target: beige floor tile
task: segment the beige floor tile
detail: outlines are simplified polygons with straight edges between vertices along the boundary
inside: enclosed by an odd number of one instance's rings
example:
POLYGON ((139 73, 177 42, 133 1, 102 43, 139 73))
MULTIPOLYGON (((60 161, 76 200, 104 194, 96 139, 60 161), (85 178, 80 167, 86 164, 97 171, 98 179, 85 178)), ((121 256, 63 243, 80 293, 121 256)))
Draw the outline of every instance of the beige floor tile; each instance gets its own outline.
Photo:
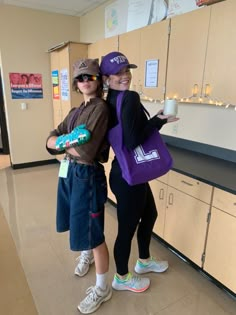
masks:
POLYGON ((0 152, 0 169, 4 169, 8 167, 10 167, 10 157, 9 155, 1 154, 0 152))
POLYGON ((6 315, 11 315, 15 314, 19 315, 23 315, 27 314, 34 315, 38 314, 28 284, 15 247, 14 242, 12 238, 1 207, 0 208, 0 309, 1 309, 0 313, 6 315))
MULTIPOLYGON (((12 282, 16 283, 13 296, 5 290, 5 297, 4 301, 0 299, 0 303, 6 307, 7 301, 14 297, 15 303, 9 312, 2 315, 35 315, 33 311, 22 313, 26 299, 32 293, 31 299, 26 307, 34 307, 33 298, 39 315, 71 315, 78 314, 77 305, 85 296, 86 289, 95 283, 95 269, 93 265, 86 277, 81 278, 74 275, 75 259, 80 253, 69 251, 69 233, 58 234, 55 230, 55 215, 58 165, 44 166, 18 170, 13 170, 8 167, 0 170, 0 205, 8 226, 8 239, 11 232, 15 245, 15 257, 13 247, 7 248, 5 238, 0 221, 0 252, 5 258, 5 266, 12 270, 22 270, 18 274, 12 274, 10 278, 4 275, 4 286, 10 288, 12 282), (29 286, 28 291, 23 289, 25 282, 29 286), (18 305, 18 314, 15 310, 15 305, 18 305), (25 296, 24 292, 28 292, 25 296)), ((153 238, 151 244, 151 254, 160 259, 169 261, 169 270, 162 274, 149 274, 151 281, 151 288, 143 294, 137 294, 129 292, 113 291, 113 296, 111 300, 103 305, 95 314, 100 315, 120 314, 141 315, 235 315, 236 302, 223 291, 217 287, 186 263, 153 238)), ((109 280, 111 283, 115 270, 113 255, 113 246, 117 230, 116 209, 107 202, 105 228, 107 242, 110 254, 110 263, 109 280)), ((129 265, 132 272, 138 255, 136 239, 134 239, 129 265)), ((3 263, 0 258, 0 276, 3 263)))
POLYGON ((220 315, 235 314, 230 312, 229 312, 222 307, 218 302, 213 300, 214 299, 209 298, 209 296, 204 294, 204 293, 199 292, 194 294, 189 294, 175 303, 172 304, 156 314, 157 315, 220 315))

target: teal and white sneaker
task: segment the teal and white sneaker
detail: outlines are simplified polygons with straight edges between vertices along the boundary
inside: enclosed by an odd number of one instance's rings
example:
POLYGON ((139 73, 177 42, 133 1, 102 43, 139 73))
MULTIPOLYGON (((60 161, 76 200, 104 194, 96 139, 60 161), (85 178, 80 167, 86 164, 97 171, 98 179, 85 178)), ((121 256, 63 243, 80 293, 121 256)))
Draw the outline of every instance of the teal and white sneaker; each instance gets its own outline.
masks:
POLYGON ((166 261, 158 261, 153 257, 151 257, 150 261, 146 262, 148 263, 143 263, 139 260, 137 260, 136 264, 134 269, 136 273, 141 274, 143 274, 151 272, 161 273, 166 271, 168 268, 168 262, 166 261))
POLYGON ((130 273, 128 273, 127 277, 123 280, 124 279, 121 280, 116 274, 114 277, 112 284, 113 289, 118 290, 126 290, 134 292, 139 293, 146 291, 149 288, 150 284, 150 279, 146 278, 142 278, 135 276, 134 276, 130 273))
POLYGON ((94 312, 100 307, 102 303, 108 301, 112 296, 112 291, 110 286, 107 286, 106 290, 102 290, 101 288, 96 286, 89 287, 86 292, 88 294, 87 295, 83 301, 82 300, 78 306, 78 310, 82 313, 85 314, 89 314, 94 312))

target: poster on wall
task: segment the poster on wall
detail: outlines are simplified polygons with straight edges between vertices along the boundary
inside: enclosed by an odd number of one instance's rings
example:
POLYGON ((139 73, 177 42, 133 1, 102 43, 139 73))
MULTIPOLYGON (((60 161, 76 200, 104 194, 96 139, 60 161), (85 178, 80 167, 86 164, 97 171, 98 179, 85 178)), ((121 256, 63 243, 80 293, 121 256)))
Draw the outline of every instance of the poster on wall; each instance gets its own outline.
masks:
POLYGON ((126 0, 117 0, 105 8, 105 36, 106 38, 124 33, 126 32, 127 18, 128 5, 126 0))
POLYGON ((59 71, 57 70, 53 70, 51 74, 52 76, 52 83, 53 95, 53 99, 58 100, 60 99, 59 88, 59 71))
POLYGON ((38 99, 43 98, 42 78, 42 74, 34 73, 21 73, 11 72, 13 73, 9 73, 10 86, 12 99, 38 99))
POLYGON ((62 69, 60 72, 60 78, 61 94, 61 99, 65 101, 68 101, 69 99, 69 80, 68 69, 62 69))

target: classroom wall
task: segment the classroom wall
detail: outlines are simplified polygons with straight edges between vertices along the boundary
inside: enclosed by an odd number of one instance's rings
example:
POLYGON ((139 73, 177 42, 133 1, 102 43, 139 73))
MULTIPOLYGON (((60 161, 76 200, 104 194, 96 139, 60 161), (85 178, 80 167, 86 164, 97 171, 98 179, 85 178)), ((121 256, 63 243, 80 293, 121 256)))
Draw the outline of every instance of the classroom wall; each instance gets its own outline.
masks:
MULTIPOLYGON (((5 99, 6 114, 9 137, 12 164, 28 163, 53 159, 45 149, 45 140, 53 126, 53 111, 51 89, 50 59, 47 50, 51 47, 68 40, 80 42, 92 43, 105 37, 104 17, 105 7, 114 1, 110 1, 80 18, 4 5, 0 5, 0 61, 2 70, 5 99), (11 99, 9 80, 9 72, 42 73, 44 99, 15 100, 11 99), (27 103, 29 109, 22 111, 20 105, 22 101, 27 103)), ((178 123, 167 125, 162 129, 162 133, 185 139, 204 143, 229 149, 236 150, 236 142, 234 138, 236 131, 236 110, 232 107, 226 109, 214 106, 194 104, 179 104, 179 115, 181 119, 178 123)), ((162 105, 146 102, 145 105, 154 115, 162 105)), ((128 56, 131 61, 133 56, 128 56)))
MULTIPOLYGON (((164 125, 161 131, 162 134, 175 137, 182 139, 193 141, 223 148, 236 151, 236 143, 235 139, 236 129, 236 112, 233 107, 227 108, 211 105, 202 104, 180 103, 178 106, 178 116, 181 119, 177 122, 164 125)), ((163 104, 155 104, 148 102, 142 102, 148 110, 151 116, 156 114, 158 110, 163 108, 163 104)))
POLYGON ((34 10, 5 5, 0 5, 0 19, 1 23, 0 32, 0 50, 5 99, 6 116, 8 128, 11 158, 13 164, 18 164, 49 160, 53 158, 47 152, 45 148, 45 142, 50 130, 53 129, 53 112, 51 86, 50 59, 47 50, 51 47, 65 41, 80 41, 80 21, 78 17, 74 17, 34 10), (35 99, 19 100, 11 99, 9 76, 9 72, 42 73, 44 99, 35 99), (22 102, 26 102, 29 108, 23 111, 20 105, 22 102))
MULTIPOLYGON (((161 132, 166 135, 184 139, 198 142, 232 150, 236 150, 236 143, 235 139, 236 131, 236 108, 232 107, 226 108, 213 105, 195 104, 187 103, 189 104, 179 104, 179 114, 180 119, 178 123, 170 124, 164 126, 161 132)), ((105 31, 103 27, 103 34, 102 32, 102 28, 104 24, 105 16, 105 9, 106 5, 102 6, 90 13, 82 17, 80 23, 81 31, 86 28, 87 29, 86 33, 80 34, 82 39, 87 42, 93 42, 105 38, 105 31), (96 34, 94 27, 89 29, 88 25, 92 17, 95 19, 94 22, 98 31, 96 34)), ((162 106, 162 104, 147 102, 143 102, 153 116, 162 106)), ((127 56, 131 63, 132 61, 132 56, 127 56)))
POLYGON ((111 3, 115 1, 109 1, 94 10, 85 15, 80 18, 80 38, 81 42, 88 43, 93 43, 105 37, 105 8, 111 3))

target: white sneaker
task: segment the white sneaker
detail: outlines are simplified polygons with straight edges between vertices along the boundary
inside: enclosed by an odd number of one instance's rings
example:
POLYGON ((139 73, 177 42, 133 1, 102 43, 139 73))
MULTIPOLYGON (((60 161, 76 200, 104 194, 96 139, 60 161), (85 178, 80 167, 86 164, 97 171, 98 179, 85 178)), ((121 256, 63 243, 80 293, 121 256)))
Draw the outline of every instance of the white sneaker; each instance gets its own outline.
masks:
POLYGON ((168 262, 166 261, 158 261, 154 259, 156 258, 151 257, 150 261, 146 263, 143 263, 138 260, 137 261, 134 269, 136 273, 141 274, 152 272, 161 273, 167 270, 168 268, 168 262))
POLYGON ((80 255, 75 259, 78 260, 78 263, 75 269, 74 273, 79 276, 81 277, 87 274, 89 270, 90 265, 94 263, 94 259, 93 254, 89 255, 85 252, 82 251, 80 255))
POLYGON ((78 305, 78 309, 81 313, 85 314, 89 314, 96 311, 100 306, 102 303, 108 301, 112 296, 112 291, 110 287, 111 286, 107 286, 106 290, 102 290, 101 288, 96 286, 91 286, 93 287, 89 287, 86 292, 88 294, 82 302, 78 305))

